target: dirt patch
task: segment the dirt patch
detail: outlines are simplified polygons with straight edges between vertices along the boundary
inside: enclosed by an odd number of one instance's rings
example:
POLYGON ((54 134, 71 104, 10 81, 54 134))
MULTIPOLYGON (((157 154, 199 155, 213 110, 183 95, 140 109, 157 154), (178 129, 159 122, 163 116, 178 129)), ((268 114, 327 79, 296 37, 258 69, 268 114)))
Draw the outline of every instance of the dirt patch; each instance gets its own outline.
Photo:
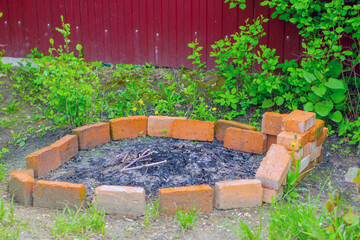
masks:
POLYGON ((92 198, 96 186, 104 185, 140 186, 145 188, 148 196, 151 194, 156 196, 159 188, 207 184, 213 185, 219 181, 242 179, 251 179, 255 177, 255 173, 263 157, 261 156, 229 149, 223 147, 223 143, 215 140, 214 142, 198 142, 170 138, 152 137, 147 136, 134 139, 128 139, 119 141, 115 141, 84 151, 80 151, 78 155, 68 162, 54 171, 46 175, 41 179, 49 180, 64 181, 84 184, 87 189, 88 197, 92 198), (149 167, 142 167, 140 166, 150 165, 149 167))

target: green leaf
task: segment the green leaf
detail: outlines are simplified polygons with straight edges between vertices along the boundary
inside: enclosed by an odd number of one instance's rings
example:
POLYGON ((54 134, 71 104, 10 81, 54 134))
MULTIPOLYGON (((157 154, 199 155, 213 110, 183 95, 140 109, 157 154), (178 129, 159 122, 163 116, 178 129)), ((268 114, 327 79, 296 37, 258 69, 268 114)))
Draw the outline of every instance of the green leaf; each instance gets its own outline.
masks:
POLYGON ((280 106, 281 105, 284 103, 284 98, 282 97, 276 97, 275 99, 276 105, 280 106))
POLYGON ((328 116, 331 111, 332 110, 334 106, 332 101, 322 101, 315 104, 315 112, 321 116, 323 117, 328 116))
POLYGON ((329 70, 329 74, 330 73, 332 78, 338 78, 340 75, 342 71, 342 66, 340 62, 341 61, 339 61, 335 59, 331 61, 328 66, 329 70))
POLYGON ((312 102, 309 102, 304 105, 304 109, 305 111, 309 111, 309 112, 313 111, 314 107, 314 106, 312 102))
POLYGON ((302 73, 303 71, 303 75, 306 80, 310 83, 311 83, 316 80, 316 77, 312 74, 308 72, 303 70, 302 73))
POLYGON ((262 108, 269 108, 275 105, 274 101, 271 99, 265 99, 262 104, 262 108))
POLYGON ((325 83, 325 84, 328 88, 335 89, 340 89, 344 90, 346 89, 345 87, 345 83, 341 80, 336 79, 332 78, 330 78, 328 82, 325 83))
POLYGON ((341 27, 337 27, 335 31, 339 34, 343 32, 345 30, 341 27))
POLYGON ((343 218, 343 220, 344 220, 346 224, 351 225, 355 224, 359 219, 359 216, 353 213, 349 212, 345 214, 343 218))
POLYGON ((345 92, 339 91, 334 92, 331 96, 331 97, 333 100, 335 104, 337 104, 343 101, 346 97, 346 96, 345 92))
POLYGON ((320 84, 319 87, 315 86, 312 86, 311 89, 317 96, 322 97, 323 97, 326 92, 326 87, 322 84, 320 84))
POLYGON ((329 116, 331 120, 338 123, 342 121, 343 117, 341 112, 339 111, 335 111, 337 112, 332 113, 331 112, 329 116))
POLYGON ((354 53, 350 51, 345 51, 341 53, 348 56, 350 56, 354 53))

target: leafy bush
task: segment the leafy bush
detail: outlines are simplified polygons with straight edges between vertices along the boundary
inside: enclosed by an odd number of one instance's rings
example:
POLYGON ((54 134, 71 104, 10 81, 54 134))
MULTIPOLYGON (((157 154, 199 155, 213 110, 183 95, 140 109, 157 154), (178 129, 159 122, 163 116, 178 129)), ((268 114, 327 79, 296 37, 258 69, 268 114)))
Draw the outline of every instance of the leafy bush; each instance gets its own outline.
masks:
POLYGON ((64 23, 62 16, 62 28, 56 28, 64 37, 65 44, 55 48, 53 39, 49 39, 52 46, 49 50, 50 55, 39 58, 33 58, 34 62, 39 66, 41 70, 35 74, 34 85, 39 87, 38 99, 46 107, 44 110, 49 119, 53 119, 56 124, 65 124, 69 126, 80 126, 84 124, 97 121, 102 108, 101 87, 97 74, 93 71, 94 66, 85 62, 82 58, 82 48, 80 44, 76 46, 80 57, 75 56, 74 52, 70 52, 70 25, 64 23))

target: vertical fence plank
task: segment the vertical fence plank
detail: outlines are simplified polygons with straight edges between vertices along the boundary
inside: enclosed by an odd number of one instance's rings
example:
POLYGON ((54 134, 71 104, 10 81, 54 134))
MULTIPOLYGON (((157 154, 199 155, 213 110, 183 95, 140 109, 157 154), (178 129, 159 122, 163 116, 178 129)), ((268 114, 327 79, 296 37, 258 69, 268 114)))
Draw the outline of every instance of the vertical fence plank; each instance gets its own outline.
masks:
POLYGON ((300 42, 299 39, 298 30, 295 25, 294 25, 290 23, 286 23, 285 25, 284 46, 284 59, 288 59, 289 60, 294 59, 298 59, 300 56, 299 51, 300 45, 299 47, 300 42))
POLYGON ((11 43, 13 42, 11 37, 12 37, 10 33, 10 21, 9 14, 8 1, 0 1, 0 10, 3 14, 3 15, 0 19, 0 33, 1 31, 0 38, 0 51, 5 50, 5 56, 13 56, 12 49, 13 44, 11 43))
POLYGON ((8 2, 9 12, 9 16, 10 32, 12 40, 12 56, 15 57, 20 57, 25 56, 24 45, 23 23, 22 12, 22 1, 20 0, 13 0, 8 2))
POLYGON ((23 12, 23 16, 24 38, 23 49, 25 52, 25 54, 29 54, 31 49, 35 46, 39 46, 39 37, 38 22, 37 5, 36 0, 22 0, 22 8, 27 10, 23 12))
POLYGON ((170 51, 170 26, 169 21, 170 23, 169 6, 169 1, 167 0, 162 0, 161 13, 162 20, 161 24, 162 28, 162 66, 171 67, 169 59, 171 58, 171 57, 169 53, 170 51))
MULTIPOLYGON (((276 50, 276 55, 280 57, 278 61, 283 62, 284 58, 284 41, 285 25, 284 21, 282 21, 278 19, 272 19, 270 16, 271 20, 269 22, 269 30, 268 34, 269 36, 269 40, 268 47, 277 49, 276 50)), ((271 9, 270 13, 275 12, 273 11, 275 10, 271 9)))

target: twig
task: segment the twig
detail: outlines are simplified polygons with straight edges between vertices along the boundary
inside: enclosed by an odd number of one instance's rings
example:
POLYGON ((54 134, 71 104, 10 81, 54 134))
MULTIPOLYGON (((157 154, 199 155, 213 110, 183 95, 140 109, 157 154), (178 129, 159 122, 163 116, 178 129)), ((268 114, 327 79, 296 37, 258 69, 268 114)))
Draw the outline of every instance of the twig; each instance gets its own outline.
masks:
POLYGON ((153 153, 155 153, 155 151, 150 151, 150 149, 147 150, 142 154, 138 157, 136 158, 132 161, 126 166, 121 170, 124 170, 128 168, 135 163, 140 160, 146 158, 152 154, 153 153))
POLYGON ((129 168, 125 168, 120 170, 120 172, 133 170, 140 169, 146 167, 156 166, 162 164, 167 163, 167 160, 164 160, 159 162, 147 164, 135 167, 129 168))

